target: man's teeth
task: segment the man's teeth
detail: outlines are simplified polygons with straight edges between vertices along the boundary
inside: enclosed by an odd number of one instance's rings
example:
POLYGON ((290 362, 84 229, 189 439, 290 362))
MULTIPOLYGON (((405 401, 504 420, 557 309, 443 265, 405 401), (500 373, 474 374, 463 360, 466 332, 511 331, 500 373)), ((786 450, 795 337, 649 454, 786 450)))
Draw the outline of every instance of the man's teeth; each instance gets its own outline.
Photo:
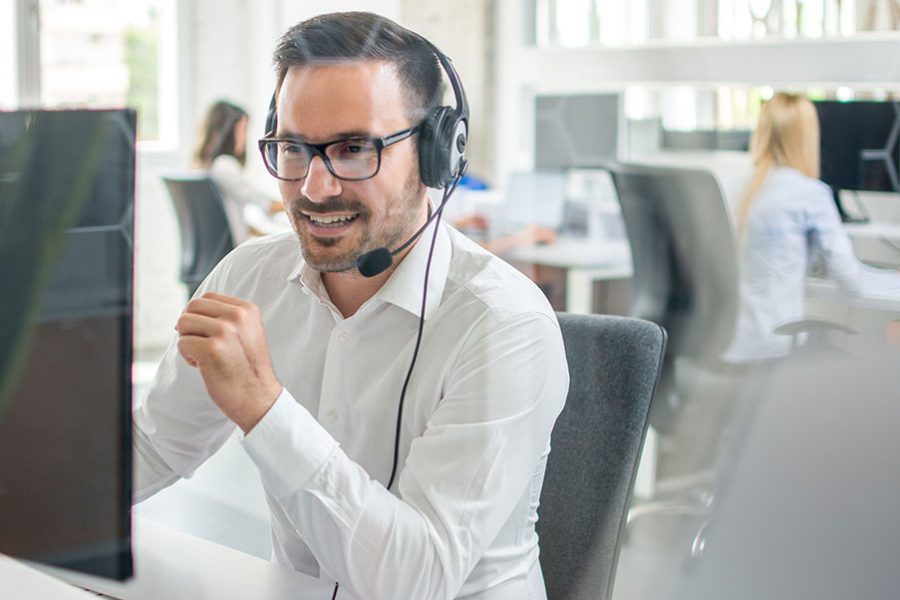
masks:
POLYGON ((323 225, 327 226, 329 225, 336 226, 352 220, 358 215, 352 214, 354 215, 332 216, 318 216, 308 215, 310 220, 317 225, 323 225))

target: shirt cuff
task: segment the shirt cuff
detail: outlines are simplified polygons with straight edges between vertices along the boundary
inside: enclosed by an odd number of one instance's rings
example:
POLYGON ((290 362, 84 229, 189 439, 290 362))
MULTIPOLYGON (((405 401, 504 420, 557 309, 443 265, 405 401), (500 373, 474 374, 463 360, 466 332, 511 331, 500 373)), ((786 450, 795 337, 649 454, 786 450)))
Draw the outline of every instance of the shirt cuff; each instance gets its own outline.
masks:
POLYGON ((339 445, 332 437, 285 388, 270 409, 249 433, 245 435, 241 443, 275 496, 280 499, 292 494, 302 487, 323 464, 339 445))

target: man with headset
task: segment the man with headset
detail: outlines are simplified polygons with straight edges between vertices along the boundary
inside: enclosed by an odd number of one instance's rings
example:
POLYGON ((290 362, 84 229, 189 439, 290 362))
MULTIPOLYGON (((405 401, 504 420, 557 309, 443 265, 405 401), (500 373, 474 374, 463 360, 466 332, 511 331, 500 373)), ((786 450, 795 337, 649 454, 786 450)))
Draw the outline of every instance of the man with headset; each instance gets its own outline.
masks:
POLYGON ((271 510, 274 561, 328 580, 360 599, 545 598, 534 525, 552 426, 565 400, 568 378, 560 331, 551 307, 530 280, 439 221, 442 209, 464 169, 468 111, 462 86, 450 60, 423 38, 381 17, 364 12, 318 16, 288 29, 274 53, 278 83, 260 149, 267 168, 276 178, 295 232, 242 244, 220 263, 187 306, 146 401, 135 413, 136 502, 190 474, 240 427, 243 446, 259 470, 271 510), (439 106, 442 65, 456 95, 456 107, 439 106), (445 189, 442 203, 434 207, 427 198, 426 186, 445 189))

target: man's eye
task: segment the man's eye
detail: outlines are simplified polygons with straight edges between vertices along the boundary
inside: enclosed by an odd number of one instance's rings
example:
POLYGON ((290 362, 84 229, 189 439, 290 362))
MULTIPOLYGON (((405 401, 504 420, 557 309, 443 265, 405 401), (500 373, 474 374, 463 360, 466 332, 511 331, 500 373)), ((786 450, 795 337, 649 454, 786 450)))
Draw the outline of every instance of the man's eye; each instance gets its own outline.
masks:
POLYGON ((367 156, 375 152, 374 146, 370 142, 363 140, 349 140, 335 145, 334 151, 338 157, 345 158, 354 158, 367 156))
POLYGON ((284 143, 281 146, 281 150, 282 154, 287 155, 299 154, 305 152, 303 145, 296 144, 284 143))

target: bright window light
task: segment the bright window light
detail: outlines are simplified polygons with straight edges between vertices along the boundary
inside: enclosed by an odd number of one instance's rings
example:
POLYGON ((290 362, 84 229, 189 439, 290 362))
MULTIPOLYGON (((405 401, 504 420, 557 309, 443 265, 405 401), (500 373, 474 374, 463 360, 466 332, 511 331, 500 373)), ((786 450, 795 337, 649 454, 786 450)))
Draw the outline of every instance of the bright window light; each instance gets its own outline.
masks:
POLYGON ((138 140, 160 142, 174 127, 166 120, 175 118, 174 96, 172 92, 175 70, 168 52, 168 40, 173 38, 175 0, 83 0, 79 2, 60 0, 41 0, 40 63, 41 105, 53 107, 132 107, 138 111, 138 140))

